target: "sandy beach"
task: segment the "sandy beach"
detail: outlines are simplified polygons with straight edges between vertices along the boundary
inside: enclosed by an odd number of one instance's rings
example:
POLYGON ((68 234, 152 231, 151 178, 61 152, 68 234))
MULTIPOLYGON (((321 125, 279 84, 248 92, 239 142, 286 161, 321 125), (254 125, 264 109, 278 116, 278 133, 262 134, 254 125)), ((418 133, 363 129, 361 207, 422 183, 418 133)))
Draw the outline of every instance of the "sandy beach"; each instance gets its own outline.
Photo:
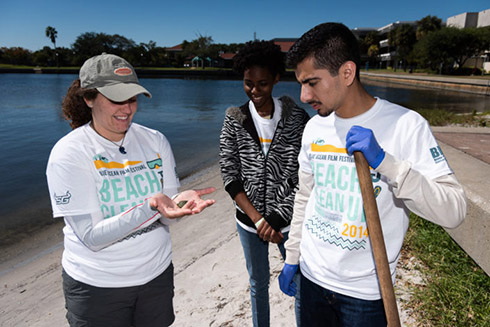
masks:
MULTIPOLYGON (((211 196, 218 202, 200 214, 184 218, 171 227, 173 250, 173 261, 175 268, 175 294, 174 303, 176 319, 172 326, 184 327, 217 326, 251 326, 250 299, 248 289, 248 278, 241 246, 236 230, 233 205, 223 188, 218 166, 213 166, 201 174, 183 182, 183 188, 200 188, 213 185, 218 190, 211 196)), ((28 239, 7 248, 2 255, 4 259, 0 265, 0 325, 4 327, 38 327, 67 326, 61 282, 62 227, 63 222, 50 226, 28 239)), ((279 289, 277 279, 283 264, 276 246, 270 245, 271 273, 270 301, 271 305, 271 326, 294 326, 294 300, 282 293, 279 289)), ((399 270, 396 290, 398 301, 408 301, 411 279, 421 279, 404 263, 404 268, 399 270)), ((399 302, 400 314, 405 326, 412 326, 410 313, 404 311, 399 302)))

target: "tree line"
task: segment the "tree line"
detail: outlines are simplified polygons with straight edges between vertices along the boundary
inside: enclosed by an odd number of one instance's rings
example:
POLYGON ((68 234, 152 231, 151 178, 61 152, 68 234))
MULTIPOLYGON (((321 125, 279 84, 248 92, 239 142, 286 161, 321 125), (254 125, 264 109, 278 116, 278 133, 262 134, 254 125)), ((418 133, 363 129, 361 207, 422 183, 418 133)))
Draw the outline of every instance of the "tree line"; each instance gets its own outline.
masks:
MULTIPOLYGON (((437 73, 452 74, 460 74, 475 73, 476 67, 464 67, 470 58, 478 58, 486 51, 490 51, 490 26, 477 28, 461 28, 443 26, 441 18, 429 15, 416 22, 415 26, 407 24, 400 24, 388 32, 388 51, 394 51, 394 69, 398 66, 405 70, 415 68, 437 73)), ((379 62, 381 34, 375 31, 368 34, 360 40, 361 51, 364 55, 364 59, 375 67, 379 62)))
POLYGON ((50 67, 79 67, 89 58, 104 52, 114 54, 123 57, 137 67, 182 67, 187 59, 191 56, 198 56, 203 59, 202 65, 206 65, 206 59, 215 60, 219 57, 220 52, 236 52, 242 44, 237 43, 227 44, 221 44, 213 43, 212 37, 199 34, 191 41, 184 40, 181 44, 183 50, 179 52, 169 52, 163 47, 157 46, 156 42, 150 40, 148 43, 138 43, 119 34, 112 35, 104 33, 86 32, 78 36, 70 48, 62 47, 56 47, 57 30, 49 25, 45 31, 46 36, 52 41, 53 47, 46 46, 39 50, 33 52, 21 47, 0 47, 0 63, 5 64, 50 67))
MULTIPOLYGON (((189 41, 185 40, 181 43, 182 51, 178 52, 170 52, 159 46, 153 41, 138 44, 134 41, 118 34, 111 35, 104 33, 87 32, 78 36, 70 48, 56 46, 57 30, 49 25, 45 31, 46 36, 53 43, 53 47, 46 46, 42 49, 33 52, 20 47, 0 48, 0 63, 7 64, 49 67, 62 66, 80 66, 87 59, 102 52, 111 53, 124 57, 136 67, 182 67, 189 58, 195 56, 199 57, 199 66, 203 67, 211 65, 217 61, 221 52, 235 53, 244 43, 220 44, 214 44, 211 36, 196 35, 196 39, 189 41)), ((399 67, 403 69, 420 69, 436 73, 453 74, 463 74, 469 71, 474 73, 475 68, 465 66, 469 58, 476 58, 486 51, 490 50, 490 26, 478 28, 466 28, 462 29, 443 26, 442 20, 438 17, 429 15, 416 22, 416 25, 402 24, 398 25, 388 33, 388 51, 394 54, 393 67, 399 67)), ((362 55, 363 65, 367 63, 374 69, 379 66, 381 53, 380 41, 386 37, 375 30, 358 39, 362 55)))

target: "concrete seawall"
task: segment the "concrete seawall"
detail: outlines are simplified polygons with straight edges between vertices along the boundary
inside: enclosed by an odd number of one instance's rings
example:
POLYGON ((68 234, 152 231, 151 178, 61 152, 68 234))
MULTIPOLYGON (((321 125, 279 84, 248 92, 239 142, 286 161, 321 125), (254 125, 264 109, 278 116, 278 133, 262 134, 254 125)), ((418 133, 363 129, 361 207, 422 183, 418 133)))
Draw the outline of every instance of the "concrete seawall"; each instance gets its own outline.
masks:
POLYGON ((463 92, 484 95, 490 96, 490 79, 463 78, 446 76, 424 75, 404 75, 361 72, 361 79, 389 82, 407 85, 412 85, 463 92))
POLYGON ((445 229, 449 234, 480 267, 490 276, 490 198, 488 194, 490 187, 490 128, 448 127, 432 127, 433 132, 458 180, 463 186, 467 197, 467 213, 465 221, 458 227, 454 229, 445 229))

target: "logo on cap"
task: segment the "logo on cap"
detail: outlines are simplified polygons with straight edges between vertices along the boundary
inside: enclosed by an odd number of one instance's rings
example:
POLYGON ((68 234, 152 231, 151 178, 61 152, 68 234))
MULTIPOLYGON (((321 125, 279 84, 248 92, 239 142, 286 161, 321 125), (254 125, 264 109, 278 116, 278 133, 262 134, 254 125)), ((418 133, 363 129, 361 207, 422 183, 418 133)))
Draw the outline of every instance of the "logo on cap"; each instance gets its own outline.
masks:
POLYGON ((119 76, 125 76, 132 75, 132 69, 131 69, 127 67, 122 67, 114 70, 114 74, 118 75, 119 76))

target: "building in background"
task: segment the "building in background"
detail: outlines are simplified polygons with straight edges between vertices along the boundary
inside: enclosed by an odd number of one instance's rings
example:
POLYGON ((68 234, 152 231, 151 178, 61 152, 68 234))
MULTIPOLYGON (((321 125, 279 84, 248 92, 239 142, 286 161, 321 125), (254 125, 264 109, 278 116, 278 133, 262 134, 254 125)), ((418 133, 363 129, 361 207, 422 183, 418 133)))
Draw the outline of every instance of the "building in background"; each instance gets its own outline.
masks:
POLYGON ((479 12, 467 12, 463 13, 453 16, 449 17, 446 22, 446 26, 451 27, 449 26, 460 28, 474 28, 474 27, 478 28, 483 27, 490 26, 490 9, 479 12))
POLYGON ((478 12, 466 12, 453 16, 449 17, 446 22, 446 26, 451 27, 463 28, 467 28, 476 27, 478 22, 478 12))
MULTIPOLYGON (((483 27, 490 26, 490 9, 479 12, 467 12, 463 13, 453 16, 449 17, 446 22, 446 26, 450 27, 463 28, 479 28, 483 27)), ((490 71, 490 49, 488 49, 482 53, 478 56, 473 58, 468 59, 466 63, 467 66, 473 66, 479 68, 481 68, 486 71, 490 71)))
POLYGON ((271 40, 275 43, 275 44, 280 46, 282 52, 287 53, 294 43, 296 42, 297 38, 275 38, 271 40))
POLYGON ((393 30, 399 26, 404 25, 409 25, 415 30, 417 25, 417 21, 398 21, 384 26, 377 29, 382 41, 379 42, 379 57, 380 68, 393 67, 397 67, 396 58, 396 48, 391 45, 389 41, 389 33, 393 30))

